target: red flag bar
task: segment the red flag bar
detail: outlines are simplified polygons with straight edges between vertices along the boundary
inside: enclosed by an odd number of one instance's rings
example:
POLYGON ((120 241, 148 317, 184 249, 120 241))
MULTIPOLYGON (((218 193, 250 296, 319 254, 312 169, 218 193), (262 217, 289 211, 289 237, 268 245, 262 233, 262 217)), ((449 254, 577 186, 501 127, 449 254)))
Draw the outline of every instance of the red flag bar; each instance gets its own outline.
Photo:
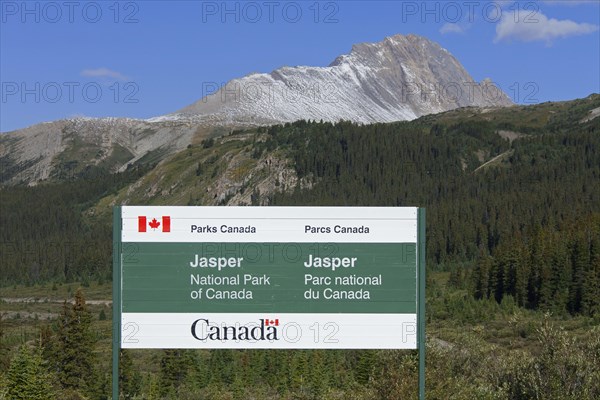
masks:
POLYGON ((171 222, 170 216, 163 216, 162 219, 162 227, 163 227, 162 231, 165 232, 170 232, 171 222))
POLYGON ((147 221, 146 216, 138 216, 138 232, 146 232, 147 221))

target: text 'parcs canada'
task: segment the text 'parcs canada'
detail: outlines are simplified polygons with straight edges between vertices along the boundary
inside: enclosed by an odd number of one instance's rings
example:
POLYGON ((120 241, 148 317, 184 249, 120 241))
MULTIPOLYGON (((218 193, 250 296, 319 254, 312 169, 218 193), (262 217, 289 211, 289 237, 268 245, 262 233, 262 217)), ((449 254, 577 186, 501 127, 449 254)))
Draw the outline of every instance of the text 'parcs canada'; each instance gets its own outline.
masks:
MULTIPOLYGON (((253 234, 257 233, 257 227, 252 225, 242 226, 231 226, 224 224, 219 226, 213 225, 198 225, 192 224, 190 227, 190 233, 198 233, 215 234, 219 233, 230 234, 253 234)), ((370 228, 364 225, 358 226, 344 226, 340 225, 328 226, 320 226, 304 225, 304 234, 328 234, 332 233, 341 234, 370 234, 370 228)))

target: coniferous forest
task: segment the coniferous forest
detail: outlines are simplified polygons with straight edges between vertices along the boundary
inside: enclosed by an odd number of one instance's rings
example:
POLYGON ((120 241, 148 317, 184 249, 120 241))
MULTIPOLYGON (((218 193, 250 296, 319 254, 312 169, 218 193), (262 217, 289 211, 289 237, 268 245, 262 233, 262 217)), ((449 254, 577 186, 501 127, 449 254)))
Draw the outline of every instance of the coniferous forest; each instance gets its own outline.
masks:
MULTIPOLYGON (((306 121, 234 132, 188 148, 185 157, 198 179, 214 179, 220 172, 215 153, 235 141, 256 160, 267 154, 283 155, 299 179, 295 187, 271 193, 253 192, 253 202, 266 205, 412 206, 427 207, 427 339, 427 392, 430 399, 600 399, 600 118, 584 120, 589 110, 600 107, 600 94, 585 99, 485 112, 469 108, 423 117, 416 121, 367 125, 306 121), (210 164, 199 160, 214 157, 210 164)), ((133 184, 154 171, 172 168, 181 161, 177 155, 157 165, 135 165, 119 175, 93 168, 69 180, 52 180, 36 185, 0 188, 1 295, 0 312, 0 399, 108 399, 110 395, 110 309, 99 300, 110 299, 112 229, 110 211, 103 199, 126 194, 133 184), (30 303, 13 303, 12 298, 32 298, 30 303), (48 297, 72 301, 53 303, 48 297)), ((122 399, 416 399, 418 356, 412 351, 289 351, 228 350, 208 351, 167 350, 163 351, 122 351, 121 360, 122 399)), ((160 195, 134 198, 138 204, 161 204, 160 195)))

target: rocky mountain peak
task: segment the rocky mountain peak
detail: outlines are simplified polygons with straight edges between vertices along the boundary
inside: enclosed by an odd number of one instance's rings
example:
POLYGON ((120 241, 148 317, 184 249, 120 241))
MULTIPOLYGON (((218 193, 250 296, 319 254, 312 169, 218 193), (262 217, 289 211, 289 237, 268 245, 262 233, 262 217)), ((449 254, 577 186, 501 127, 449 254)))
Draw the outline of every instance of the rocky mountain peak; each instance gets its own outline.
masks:
MULTIPOLYGON (((255 74, 230 81, 220 90, 179 111, 174 115, 210 117, 219 120, 240 123, 250 123, 289 122, 300 119, 320 119, 333 122, 342 119, 365 123, 410 120, 424 115, 467 106, 508 106, 513 104, 506 95, 496 88, 488 90, 476 82, 452 54, 438 44, 418 35, 392 35, 379 42, 354 44, 349 53, 338 56, 328 67, 283 67, 266 74, 255 74)), ((491 82, 484 82, 488 87, 491 82)))

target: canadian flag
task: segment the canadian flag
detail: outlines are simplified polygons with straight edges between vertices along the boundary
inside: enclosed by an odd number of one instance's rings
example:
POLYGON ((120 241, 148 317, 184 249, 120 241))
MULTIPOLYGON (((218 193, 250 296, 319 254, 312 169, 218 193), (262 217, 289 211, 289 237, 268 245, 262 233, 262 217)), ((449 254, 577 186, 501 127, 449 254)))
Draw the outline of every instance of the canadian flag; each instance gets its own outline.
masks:
POLYGON ((138 232, 147 232, 147 227, 150 227, 154 232, 157 228, 162 227, 162 232, 170 232, 171 220, 170 216, 162 216, 162 223, 155 218, 149 221, 148 220, 147 216, 138 216, 138 232))
POLYGON ((265 326, 279 326, 279 319, 269 320, 268 318, 266 319, 265 320, 265 326))

